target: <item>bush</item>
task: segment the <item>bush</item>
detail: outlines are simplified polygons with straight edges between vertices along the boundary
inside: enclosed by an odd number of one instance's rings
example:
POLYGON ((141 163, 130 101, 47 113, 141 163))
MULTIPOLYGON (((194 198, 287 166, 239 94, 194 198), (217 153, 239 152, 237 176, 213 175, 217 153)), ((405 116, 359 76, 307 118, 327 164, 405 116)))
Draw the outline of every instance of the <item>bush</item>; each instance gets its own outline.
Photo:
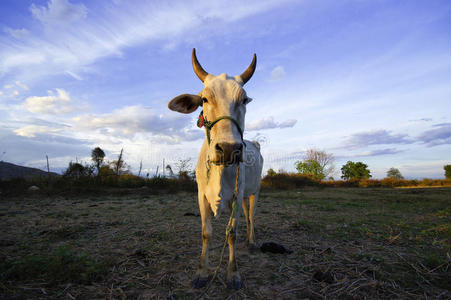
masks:
POLYGON ((445 178, 447 179, 451 179, 451 165, 446 165, 444 166, 445 174, 445 178))
POLYGON ((320 186, 320 181, 313 178, 313 177, 305 175, 293 173, 277 173, 272 175, 266 175, 262 180, 262 187, 266 188, 279 189, 292 189, 307 186, 320 186))

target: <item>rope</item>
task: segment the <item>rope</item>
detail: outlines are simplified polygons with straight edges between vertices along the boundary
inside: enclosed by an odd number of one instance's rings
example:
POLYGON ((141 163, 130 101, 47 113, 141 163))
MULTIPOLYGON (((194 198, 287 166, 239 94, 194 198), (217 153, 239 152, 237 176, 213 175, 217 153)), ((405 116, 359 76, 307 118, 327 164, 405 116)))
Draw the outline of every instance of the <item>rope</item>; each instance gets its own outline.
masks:
MULTIPOLYGON (((214 272, 212 277, 203 293, 198 297, 195 299, 199 299, 205 295, 209 290, 216 277, 222 263, 223 257, 224 257, 224 253, 232 227, 232 221, 235 214, 238 208, 236 204, 236 198, 237 200, 239 185, 238 187, 239 179, 239 175, 240 165, 238 162, 236 170, 235 187, 233 196, 232 201, 232 207, 231 212, 228 223, 226 229, 226 234, 224 243, 221 252, 220 259, 219 263, 214 272)), ((235 258, 235 262, 236 264, 236 260, 235 258)))
POLYGON ((227 119, 232 121, 236 126, 239 132, 244 145, 245 146, 243 135, 243 131, 238 121, 232 117, 230 116, 221 116, 217 118, 217 119, 213 121, 208 121, 205 116, 204 118, 203 111, 204 110, 202 110, 198 118, 197 125, 200 129, 203 125, 205 127, 208 144, 210 144, 211 140, 210 136, 210 132, 214 125, 221 120, 227 119))

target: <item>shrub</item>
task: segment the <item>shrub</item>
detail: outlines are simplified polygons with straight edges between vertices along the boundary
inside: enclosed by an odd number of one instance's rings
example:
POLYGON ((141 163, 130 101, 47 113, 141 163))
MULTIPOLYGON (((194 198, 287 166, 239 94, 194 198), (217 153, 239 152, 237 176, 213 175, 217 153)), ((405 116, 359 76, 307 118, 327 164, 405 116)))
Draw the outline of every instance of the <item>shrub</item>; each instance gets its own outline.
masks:
POLYGON ((444 166, 445 174, 445 178, 447 179, 451 179, 451 165, 446 165, 444 166))
POLYGON ((262 180, 262 187, 266 188, 279 189, 292 189, 307 186, 317 186, 321 183, 310 176, 299 174, 292 173, 288 173, 282 172, 284 173, 277 173, 273 175, 269 176, 265 176, 262 180))

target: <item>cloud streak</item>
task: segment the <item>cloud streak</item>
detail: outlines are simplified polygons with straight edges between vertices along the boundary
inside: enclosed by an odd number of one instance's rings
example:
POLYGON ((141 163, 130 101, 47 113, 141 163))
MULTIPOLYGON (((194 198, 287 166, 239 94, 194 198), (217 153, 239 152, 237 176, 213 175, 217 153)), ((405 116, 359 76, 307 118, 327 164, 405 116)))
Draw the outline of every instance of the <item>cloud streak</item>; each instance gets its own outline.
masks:
POLYGON ((48 96, 38 96, 28 97, 25 101, 24 105, 28 111, 33 113, 40 114, 65 114, 70 113, 76 109, 72 104, 68 92, 63 89, 55 88, 56 94, 52 91, 48 91, 48 96))
POLYGON ((48 126, 28 125, 14 130, 14 134, 15 133, 19 136, 27 137, 31 138, 36 137, 36 134, 45 133, 54 133, 60 131, 60 129, 54 128, 48 126))
POLYGON ((104 135, 115 136, 119 136, 129 138, 133 138, 136 134, 145 133, 151 134, 154 138, 161 142, 168 143, 177 143, 183 141, 191 141, 199 139, 203 137, 202 131, 190 129, 192 125, 189 118, 185 116, 173 115, 157 115, 153 109, 137 105, 135 106, 128 106, 115 110, 110 113, 102 114, 87 114, 78 116, 73 118, 74 124, 77 129, 85 131, 97 131, 104 135))
POLYGON ((293 119, 286 120, 281 122, 274 121, 274 117, 270 116, 271 117, 267 117, 251 122, 246 125, 246 130, 251 131, 270 129, 278 128, 282 129, 283 128, 290 128, 294 126, 297 122, 297 120, 293 119))
POLYGON ((418 140, 423 143, 430 147, 435 146, 447 144, 451 144, 451 123, 443 123, 441 124, 437 124, 432 127, 436 127, 435 128, 424 132, 418 137, 418 140))
POLYGON ((124 48, 138 45, 150 40, 164 40, 172 43, 177 37, 180 42, 193 39, 205 38, 206 31, 199 34, 200 29, 211 28, 231 23, 280 5, 280 2, 271 0, 251 2, 218 1, 212 2, 187 1, 173 2, 169 4, 152 2, 147 3, 141 2, 137 5, 119 4, 120 9, 112 9, 111 3, 103 3, 102 14, 92 13, 82 4, 73 4, 65 0, 51 0, 44 6, 38 6, 33 4, 30 8, 32 15, 44 25, 45 29, 42 33, 38 27, 18 29, 10 28, 6 30, 11 34, 28 31, 33 34, 23 36, 22 41, 16 41, 4 37, 0 37, 1 48, 0 53, 0 77, 15 70, 21 72, 21 76, 37 78, 49 75, 69 73, 76 74, 87 66, 101 58, 113 55, 121 56, 124 48))
POLYGON ((87 13, 87 9, 85 5, 81 4, 72 4, 67 0, 51 0, 47 2, 47 6, 38 6, 34 4, 30 5, 30 10, 34 18, 35 18, 42 22, 44 25, 54 27, 55 30, 55 27, 65 26, 75 21, 86 17, 87 13))
POLYGON ((371 145, 392 144, 410 144, 414 142, 413 140, 409 138, 407 134, 393 134, 389 131, 385 130, 374 130, 376 131, 363 132, 354 134, 347 138, 345 142, 345 147, 357 148, 364 147, 371 145))
POLYGON ((286 74, 285 70, 283 66, 276 66, 271 72, 270 77, 270 81, 278 81, 284 78, 286 74))
POLYGON ((345 155, 337 155, 336 158, 339 159, 344 159, 360 157, 370 157, 388 155, 392 155, 396 154, 401 153, 404 151, 393 148, 386 148, 384 149, 379 149, 368 151, 361 152, 357 153, 353 153, 345 155))

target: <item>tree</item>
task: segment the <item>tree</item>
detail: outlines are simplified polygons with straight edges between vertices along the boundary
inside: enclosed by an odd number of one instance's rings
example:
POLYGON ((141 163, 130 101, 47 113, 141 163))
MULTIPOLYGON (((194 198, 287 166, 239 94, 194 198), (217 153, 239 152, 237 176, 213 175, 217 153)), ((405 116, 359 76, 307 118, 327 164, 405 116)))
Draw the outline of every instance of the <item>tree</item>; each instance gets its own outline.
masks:
POLYGON ((274 169, 271 168, 267 170, 267 176, 275 176, 276 174, 276 173, 274 169))
POLYGON ((319 166, 321 167, 323 171, 324 177, 327 177, 331 175, 335 170, 334 160, 333 154, 323 151, 315 149, 308 149, 305 154, 304 157, 304 161, 314 160, 314 161, 318 162, 319 166))
POLYGON ((91 158, 94 163, 97 170, 97 174, 99 175, 101 166, 102 166, 104 160, 105 154, 103 150, 99 147, 97 147, 93 149, 91 153, 91 158))
POLYGON ((188 173, 189 170, 191 166, 191 158, 186 158, 188 159, 179 159, 179 161, 175 163, 175 165, 177 169, 177 174, 180 175, 183 173, 188 173))
POLYGON ((78 178, 82 177, 91 176, 93 172, 93 167, 90 165, 85 165, 85 166, 80 163, 76 162, 69 162, 69 165, 67 169, 63 172, 63 176, 73 177, 78 178))
POLYGON ((110 163, 115 175, 118 176, 124 174, 128 174, 130 173, 130 169, 128 165, 125 162, 123 158, 123 149, 121 149, 121 151, 118 157, 118 159, 111 162, 110 163))
POLYGON ((115 172, 111 166, 106 164, 104 164, 104 165, 100 167, 98 174, 99 177, 104 178, 111 176, 115 176, 115 172))
POLYGON ((399 170, 399 169, 392 167, 387 172, 387 177, 399 180, 404 179, 404 178, 399 170))
POLYGON ((446 179, 451 179, 451 165, 446 165, 444 166, 445 174, 446 179))
POLYGON ((303 162, 300 162, 300 161, 296 163, 296 168, 300 174, 307 175, 319 180, 321 180, 325 178, 324 169, 316 160, 307 160, 303 162))
POLYGON ((342 173, 341 179, 342 178, 346 180, 357 180, 371 178, 370 171, 367 165, 361 162, 355 162, 349 161, 344 165, 343 165, 341 169, 342 173))

